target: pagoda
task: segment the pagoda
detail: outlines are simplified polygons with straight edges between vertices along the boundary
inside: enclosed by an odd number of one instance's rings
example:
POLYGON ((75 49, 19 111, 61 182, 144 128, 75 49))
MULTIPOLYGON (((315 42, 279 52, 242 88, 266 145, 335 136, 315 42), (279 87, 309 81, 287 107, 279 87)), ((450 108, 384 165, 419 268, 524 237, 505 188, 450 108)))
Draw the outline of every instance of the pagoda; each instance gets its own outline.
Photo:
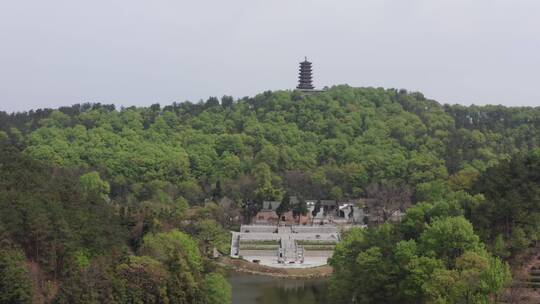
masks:
POLYGON ((312 63, 308 61, 306 56, 304 62, 300 62, 299 79, 299 83, 297 87, 298 90, 302 90, 309 91, 314 89, 314 87, 312 83, 312 63))

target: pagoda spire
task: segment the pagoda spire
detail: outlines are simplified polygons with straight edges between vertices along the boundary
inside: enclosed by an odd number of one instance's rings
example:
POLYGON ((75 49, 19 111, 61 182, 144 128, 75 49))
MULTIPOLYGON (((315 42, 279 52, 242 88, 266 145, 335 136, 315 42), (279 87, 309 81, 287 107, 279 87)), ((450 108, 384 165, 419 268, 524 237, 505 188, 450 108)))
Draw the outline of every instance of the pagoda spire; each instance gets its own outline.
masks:
POLYGON ((313 84, 312 83, 312 63, 307 60, 306 56, 304 62, 300 62, 299 78, 299 82, 297 88, 297 89, 302 90, 313 90, 314 88, 313 84))

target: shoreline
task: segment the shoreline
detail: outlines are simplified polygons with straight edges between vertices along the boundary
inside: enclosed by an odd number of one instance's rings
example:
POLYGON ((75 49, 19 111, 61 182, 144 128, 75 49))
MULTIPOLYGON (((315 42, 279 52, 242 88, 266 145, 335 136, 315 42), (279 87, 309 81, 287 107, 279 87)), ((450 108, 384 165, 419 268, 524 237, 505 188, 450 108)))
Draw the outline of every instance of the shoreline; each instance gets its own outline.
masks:
POLYGON ((279 268, 256 264, 242 259, 233 259, 229 257, 221 257, 215 262, 219 265, 222 266, 231 271, 240 273, 244 273, 274 277, 298 279, 306 279, 327 278, 332 274, 333 270, 331 266, 327 265, 308 268, 279 268))

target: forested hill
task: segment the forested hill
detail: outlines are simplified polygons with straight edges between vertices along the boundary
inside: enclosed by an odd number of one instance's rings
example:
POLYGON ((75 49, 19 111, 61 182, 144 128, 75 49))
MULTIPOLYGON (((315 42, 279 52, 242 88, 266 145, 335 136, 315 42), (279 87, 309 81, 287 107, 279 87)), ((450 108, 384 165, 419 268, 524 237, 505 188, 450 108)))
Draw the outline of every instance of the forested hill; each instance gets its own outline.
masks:
POLYGON ((198 203, 207 198, 226 195, 237 200, 279 199, 286 190, 311 198, 330 198, 339 199, 364 196, 369 185, 389 181, 405 184, 421 197, 423 189, 430 189, 439 181, 448 179, 463 183, 516 152, 529 150, 540 145, 540 108, 509 108, 501 106, 478 106, 442 105, 417 93, 409 93, 404 90, 336 86, 323 93, 309 94, 288 91, 266 92, 251 98, 234 100, 230 97, 214 98, 195 104, 187 102, 165 106, 134 107, 117 110, 111 105, 87 104, 53 110, 41 110, 0 116, 1 138, 7 139, 30 157, 60 166, 96 169, 111 183, 112 197, 143 196, 153 188, 172 187, 191 203, 198 203))
POLYGON ((508 267, 501 259, 512 259, 540 239, 540 180, 538 175, 540 147, 540 108, 471 107, 442 105, 415 92, 338 86, 321 93, 308 94, 286 91, 266 92, 249 99, 209 98, 206 102, 119 109, 111 105, 91 104, 13 114, 0 113, 0 303, 184 303, 215 304, 230 303, 230 288, 220 268, 211 261, 215 250, 228 254, 231 230, 238 228, 241 210, 247 218, 259 209, 262 201, 297 195, 305 198, 342 200, 367 196, 378 203, 374 212, 383 211, 412 206, 401 223, 374 225, 365 230, 352 229, 337 247, 331 263, 335 270, 331 285, 337 296, 335 303, 349 303, 351 298, 363 299, 361 303, 443 303, 441 299, 460 299, 467 294, 467 303, 482 303, 500 293, 510 278, 508 267))

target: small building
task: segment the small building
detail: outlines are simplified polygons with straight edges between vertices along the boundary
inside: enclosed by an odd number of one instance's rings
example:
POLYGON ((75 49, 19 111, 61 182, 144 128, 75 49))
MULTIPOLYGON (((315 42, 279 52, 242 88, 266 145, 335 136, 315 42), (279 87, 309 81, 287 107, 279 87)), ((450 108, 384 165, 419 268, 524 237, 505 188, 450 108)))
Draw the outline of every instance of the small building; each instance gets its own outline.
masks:
POLYGON ((348 221, 348 220, 352 219, 353 214, 354 212, 353 208, 353 204, 349 203, 340 203, 338 209, 338 213, 337 215, 342 218, 343 218, 348 221))
MULTIPOLYGON (((309 212, 305 215, 294 216, 293 210, 290 210, 281 215, 281 218, 279 218, 276 211, 282 202, 276 201, 263 201, 262 209, 257 213, 252 223, 262 225, 277 225, 278 223, 286 225, 306 225, 311 223, 311 213, 309 212)), ((296 196, 290 196, 290 203, 291 209, 300 202, 296 196)))
POLYGON ((253 221, 254 224, 258 224, 262 225, 267 224, 277 224, 279 218, 276 212, 272 210, 260 210, 256 215, 254 220, 253 221))
POLYGON ((285 224, 289 224, 291 225, 295 223, 296 221, 295 217, 294 216, 292 211, 288 211, 281 215, 280 223, 281 222, 285 224))
POLYGON ((335 212, 338 208, 338 205, 336 201, 334 200, 320 200, 320 207, 324 209, 325 213, 335 212))
POLYGON ((352 222, 358 224, 365 224, 369 215, 365 212, 363 207, 353 206, 352 222))

